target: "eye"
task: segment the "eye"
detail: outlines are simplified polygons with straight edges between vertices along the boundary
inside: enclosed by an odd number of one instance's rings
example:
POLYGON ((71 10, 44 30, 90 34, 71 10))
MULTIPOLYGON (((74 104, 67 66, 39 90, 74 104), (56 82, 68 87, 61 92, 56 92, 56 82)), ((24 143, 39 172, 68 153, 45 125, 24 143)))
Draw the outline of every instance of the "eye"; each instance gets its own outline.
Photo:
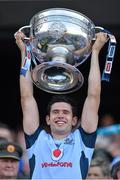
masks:
POLYGON ((71 113, 67 110, 64 110, 63 112, 64 114, 68 114, 71 113))
POLYGON ((58 110, 53 110, 52 113, 57 114, 58 112, 58 110))

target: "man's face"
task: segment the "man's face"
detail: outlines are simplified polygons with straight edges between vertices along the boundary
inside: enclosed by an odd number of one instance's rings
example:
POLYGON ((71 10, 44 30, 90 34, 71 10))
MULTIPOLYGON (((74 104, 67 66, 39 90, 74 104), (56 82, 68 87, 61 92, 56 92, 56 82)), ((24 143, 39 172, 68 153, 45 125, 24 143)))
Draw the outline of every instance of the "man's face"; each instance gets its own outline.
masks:
POLYGON ((72 109, 71 105, 67 104, 69 103, 61 102, 58 102, 54 103, 51 107, 50 116, 47 116, 46 119, 48 125, 50 125, 51 129, 51 133, 52 131, 53 135, 57 134, 58 135, 65 135, 65 136, 69 134, 71 132, 72 126, 75 126, 77 122, 77 117, 73 117, 72 109))
POLYGON ((11 158, 0 158, 0 179, 9 179, 16 178, 18 171, 19 163, 20 162, 16 160, 11 158))
POLYGON ((92 166, 94 167, 90 167, 89 170, 87 177, 88 180, 91 179, 97 180, 98 179, 105 179, 105 178, 100 167, 96 166, 92 166))

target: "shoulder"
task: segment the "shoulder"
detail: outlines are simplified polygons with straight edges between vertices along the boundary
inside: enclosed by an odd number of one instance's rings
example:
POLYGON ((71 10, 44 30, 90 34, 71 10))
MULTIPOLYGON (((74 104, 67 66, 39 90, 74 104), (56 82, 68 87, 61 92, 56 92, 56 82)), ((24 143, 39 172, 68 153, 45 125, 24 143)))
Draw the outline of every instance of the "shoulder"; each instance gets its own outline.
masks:
POLYGON ((36 141, 37 141, 39 136, 43 137, 42 136, 44 137, 46 134, 46 132, 42 129, 44 128, 38 127, 34 133, 30 135, 29 135, 25 133, 24 132, 25 137, 26 147, 29 148, 33 145, 34 145, 36 141))
POLYGON ((91 133, 87 133, 82 127, 78 127, 80 128, 76 130, 76 134, 78 131, 85 146, 86 146, 90 148, 94 148, 96 140, 97 134, 97 132, 96 131, 91 133))

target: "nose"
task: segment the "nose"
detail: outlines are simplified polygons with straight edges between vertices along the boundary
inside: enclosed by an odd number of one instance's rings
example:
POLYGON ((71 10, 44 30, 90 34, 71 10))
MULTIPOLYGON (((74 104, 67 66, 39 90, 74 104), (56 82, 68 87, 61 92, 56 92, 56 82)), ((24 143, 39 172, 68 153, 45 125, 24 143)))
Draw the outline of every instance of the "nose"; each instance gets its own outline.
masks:
POLYGON ((58 119, 59 117, 60 119, 64 117, 64 113, 61 111, 59 111, 58 115, 58 119))
POLYGON ((6 163, 8 167, 11 167, 13 164, 13 160, 7 160, 6 163))

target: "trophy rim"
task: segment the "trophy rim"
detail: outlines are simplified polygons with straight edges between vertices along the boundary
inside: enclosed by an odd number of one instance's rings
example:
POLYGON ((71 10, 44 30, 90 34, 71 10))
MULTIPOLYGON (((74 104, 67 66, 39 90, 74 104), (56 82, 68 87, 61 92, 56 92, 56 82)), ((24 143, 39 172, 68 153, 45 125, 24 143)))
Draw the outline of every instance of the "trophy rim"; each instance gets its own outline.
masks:
MULTIPOLYGON (((69 14, 72 13, 76 15, 84 17, 89 23, 90 21, 90 25, 91 23, 95 29, 95 25, 92 20, 82 13, 78 11, 71 9, 67 8, 63 8, 62 7, 58 8, 49 8, 39 11, 31 17, 30 22, 31 25, 34 21, 34 18, 39 15, 41 15, 42 18, 42 14, 43 15, 48 12, 59 11, 59 10, 62 11, 69 12, 69 14)), ((56 16, 58 15, 57 13, 56 16)), ((48 16, 50 15, 45 15, 48 16)))

